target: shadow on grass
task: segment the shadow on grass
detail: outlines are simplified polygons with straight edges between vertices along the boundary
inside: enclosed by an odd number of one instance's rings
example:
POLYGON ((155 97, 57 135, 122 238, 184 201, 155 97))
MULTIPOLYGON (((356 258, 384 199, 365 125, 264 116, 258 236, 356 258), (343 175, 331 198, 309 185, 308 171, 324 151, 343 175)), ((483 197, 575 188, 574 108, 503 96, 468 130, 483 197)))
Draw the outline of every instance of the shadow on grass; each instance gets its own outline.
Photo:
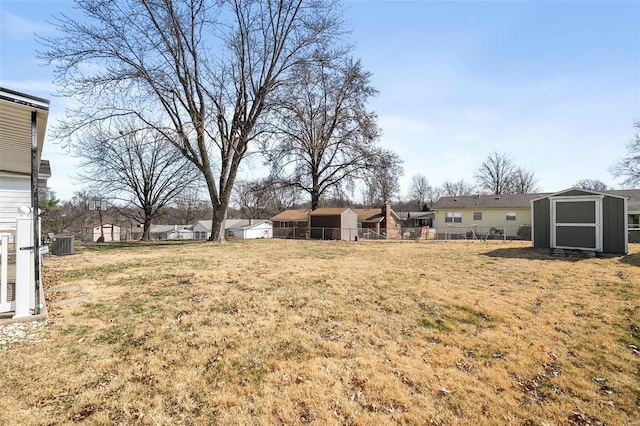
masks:
MULTIPOLYGON (((517 247, 515 248, 506 248, 496 249, 483 254, 488 257, 517 259, 540 260, 550 260, 574 262, 593 258, 582 251, 577 250, 573 251, 566 251, 562 254, 554 254, 554 249, 535 249, 531 247, 517 247)), ((640 255, 623 256, 620 262, 625 262, 628 257, 635 257, 634 263, 628 263, 640 266, 640 255)), ((598 253, 596 258, 612 258, 621 257, 620 255, 614 255, 598 253)))
POLYGON ((626 264, 632 266, 640 267, 640 253, 635 253, 624 256, 621 256, 620 260, 620 263, 626 264))
POLYGON ((156 240, 152 241, 140 241, 118 242, 96 243, 84 243, 76 245, 76 251, 99 252, 105 252, 133 248, 155 247, 168 246, 179 246, 201 244, 206 243, 206 240, 156 240))

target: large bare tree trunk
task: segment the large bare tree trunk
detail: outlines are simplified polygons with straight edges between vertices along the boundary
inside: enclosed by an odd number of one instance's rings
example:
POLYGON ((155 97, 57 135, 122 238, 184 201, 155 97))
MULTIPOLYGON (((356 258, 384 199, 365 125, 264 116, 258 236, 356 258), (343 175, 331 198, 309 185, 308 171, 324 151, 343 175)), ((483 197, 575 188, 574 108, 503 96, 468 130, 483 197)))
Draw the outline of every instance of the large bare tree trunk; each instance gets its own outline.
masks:
POLYGON ((212 226, 212 231, 209 240, 210 241, 218 243, 226 243, 225 232, 225 223, 227 214, 226 211, 226 207, 221 209, 219 205, 218 207, 213 209, 212 226))

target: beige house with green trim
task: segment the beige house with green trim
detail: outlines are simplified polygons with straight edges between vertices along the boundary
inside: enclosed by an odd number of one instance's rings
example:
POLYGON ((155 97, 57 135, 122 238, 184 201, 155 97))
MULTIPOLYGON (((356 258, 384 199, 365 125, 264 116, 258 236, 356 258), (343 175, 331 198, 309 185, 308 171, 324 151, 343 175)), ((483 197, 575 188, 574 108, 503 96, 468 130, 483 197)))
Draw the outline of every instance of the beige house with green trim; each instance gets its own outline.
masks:
POLYGON ((439 237, 459 238, 510 238, 519 238, 526 239, 530 238, 531 214, 531 201, 545 195, 538 193, 536 194, 519 194, 481 195, 454 197, 441 197, 432 207, 435 213, 434 226, 439 237))

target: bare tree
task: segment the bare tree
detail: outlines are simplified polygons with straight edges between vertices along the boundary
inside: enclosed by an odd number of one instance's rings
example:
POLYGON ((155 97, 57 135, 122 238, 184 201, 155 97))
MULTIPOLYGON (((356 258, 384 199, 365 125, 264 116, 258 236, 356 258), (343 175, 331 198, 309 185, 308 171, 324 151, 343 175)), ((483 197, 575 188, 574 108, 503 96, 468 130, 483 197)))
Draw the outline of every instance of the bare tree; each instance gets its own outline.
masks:
POLYGON ((262 217, 265 213, 267 209, 269 195, 267 187, 263 180, 259 181, 242 181, 238 182, 234 191, 235 195, 235 202, 240 208, 244 216, 250 219, 254 219, 262 217))
POLYGON ((268 177, 252 181, 242 181, 238 182, 234 191, 234 201, 239 207, 245 217, 256 218, 270 217, 279 213, 284 210, 293 208, 300 202, 301 196, 300 191, 286 182, 280 181, 268 177))
POLYGON ((68 200, 61 203, 61 207, 65 220, 65 227, 64 231, 72 233, 81 239, 83 229, 91 223, 91 216, 93 212, 89 211, 88 203, 90 200, 98 198, 85 189, 73 193, 71 200, 68 200))
POLYGON ((56 65, 55 78, 62 94, 76 99, 81 106, 68 112, 56 135, 72 143, 77 130, 95 121, 115 116, 136 116, 150 127, 160 131, 203 175, 212 205, 212 241, 224 242, 224 223, 228 206, 240 164, 250 151, 254 141, 263 135, 265 118, 274 104, 274 95, 292 76, 292 68, 298 63, 311 61, 319 46, 331 46, 344 33, 335 0, 283 0, 276 2, 268 0, 125 0, 119 1, 77 0, 77 9, 85 15, 78 20, 65 16, 57 19, 55 25, 64 36, 40 39, 46 49, 40 57, 56 65))
POLYGON ((583 179, 575 183, 574 187, 588 190, 597 191, 606 191, 611 189, 605 183, 600 180, 596 179, 583 179))
POLYGON ((342 58, 339 64, 335 66, 335 61, 321 60, 319 64, 308 62, 298 64, 294 70, 299 79, 293 84, 287 86, 279 102, 277 126, 279 137, 275 144, 268 147, 270 158, 281 178, 288 181, 310 195, 312 211, 318 207, 321 197, 329 190, 354 184, 354 180, 364 178, 368 171, 383 163, 375 155, 386 153, 376 148, 379 132, 376 122, 376 114, 367 110, 366 102, 377 93, 370 83, 370 73, 363 70, 360 62, 342 58))
POLYGON ((510 157, 506 154, 495 151, 489 154, 474 175, 478 187, 492 194, 504 194, 512 192, 513 175, 515 171, 515 167, 510 157))
POLYGON ((473 185, 468 183, 462 179, 457 182, 453 182, 447 181, 443 183, 442 187, 438 191, 441 196, 456 197, 473 195, 476 189, 473 185))
POLYGON ((509 192, 517 194, 525 194, 534 193, 538 191, 537 180, 532 172, 528 171, 523 167, 516 167, 512 173, 511 178, 511 184, 509 192))
POLYGON ((191 224, 208 216, 210 213, 211 208, 208 202, 202 199, 200 195, 200 188, 197 184, 192 187, 188 187, 175 197, 172 204, 174 223, 185 224, 191 224))
POLYGON ((399 180, 402 176, 404 172, 402 166, 403 162, 397 154, 391 151, 382 149, 377 149, 372 159, 374 163, 369 169, 364 179, 365 184, 366 204, 371 205, 377 204, 380 205, 389 202, 398 195, 400 188, 399 180))
POLYGON ((143 240, 150 240, 150 226, 153 219, 180 194, 198 178, 197 170, 161 133, 149 129, 137 130, 134 123, 115 119, 114 127, 95 124, 81 133, 81 142, 74 145, 74 153, 81 158, 82 171, 79 175, 90 187, 93 192, 100 194, 102 198, 109 198, 114 207, 123 206, 118 211, 123 215, 143 225, 143 240))
POLYGON ((292 209, 301 203, 302 195, 300 189, 291 185, 287 182, 282 181, 271 178, 268 178, 263 181, 265 187, 268 192, 267 201, 267 207, 265 213, 270 217, 277 214, 286 209, 292 209))
POLYGON ((412 178, 408 194, 409 198, 416 206, 419 211, 426 207, 429 208, 433 203, 433 199, 434 191, 427 178, 421 174, 415 174, 412 178))
MULTIPOLYGON (((622 185, 629 188, 636 188, 640 183, 640 134, 636 131, 633 138, 627 145, 627 155, 620 160, 610 168, 610 172, 614 175, 615 178, 623 178, 622 185)), ((638 130, 640 130, 640 120, 634 122, 634 127, 638 130)))

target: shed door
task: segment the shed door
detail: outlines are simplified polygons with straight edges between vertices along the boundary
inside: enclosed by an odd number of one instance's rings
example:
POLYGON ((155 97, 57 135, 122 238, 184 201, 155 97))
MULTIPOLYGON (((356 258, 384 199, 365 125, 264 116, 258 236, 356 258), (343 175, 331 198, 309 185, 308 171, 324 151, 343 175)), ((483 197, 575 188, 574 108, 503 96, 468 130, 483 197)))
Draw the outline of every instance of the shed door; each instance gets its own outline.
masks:
POLYGON ((564 198, 560 197, 551 201, 552 230, 551 243, 552 247, 574 249, 585 249, 589 250, 602 251, 602 226, 601 222, 602 214, 602 198, 598 197, 570 197, 564 198))

